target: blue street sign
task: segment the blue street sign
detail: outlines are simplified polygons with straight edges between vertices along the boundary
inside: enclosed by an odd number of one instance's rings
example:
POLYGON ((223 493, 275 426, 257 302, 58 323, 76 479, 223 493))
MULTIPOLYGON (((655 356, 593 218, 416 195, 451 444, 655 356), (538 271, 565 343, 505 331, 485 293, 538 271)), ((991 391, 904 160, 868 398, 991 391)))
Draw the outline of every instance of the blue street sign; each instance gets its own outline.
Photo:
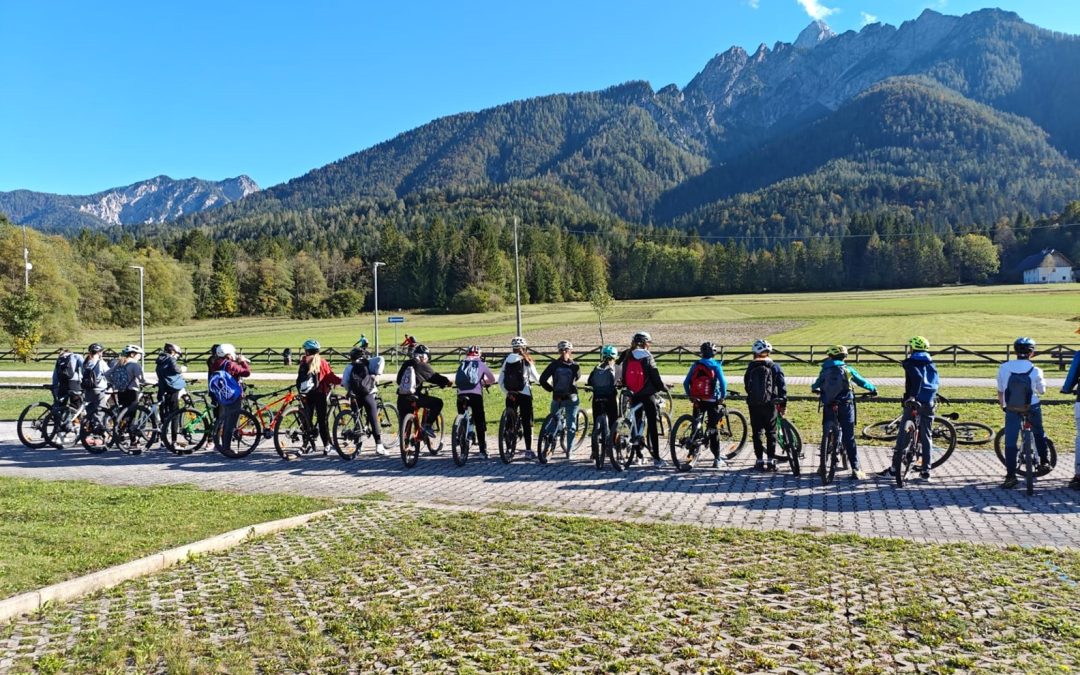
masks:
POLYGON ((397 324, 401 323, 405 323, 405 317, 401 316, 389 316, 387 319, 388 323, 397 324))

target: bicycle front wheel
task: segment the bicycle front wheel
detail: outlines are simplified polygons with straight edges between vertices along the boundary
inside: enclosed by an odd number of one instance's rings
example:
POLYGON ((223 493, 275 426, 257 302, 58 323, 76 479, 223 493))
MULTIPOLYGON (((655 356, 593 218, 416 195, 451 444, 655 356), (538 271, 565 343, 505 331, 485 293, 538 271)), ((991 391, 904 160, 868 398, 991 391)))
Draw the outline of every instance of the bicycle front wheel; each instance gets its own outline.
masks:
POLYGON ((416 466, 420 455, 420 438, 424 433, 420 426, 416 417, 414 414, 407 414, 403 421, 400 442, 400 450, 403 463, 406 468, 412 468, 416 466))
POLYGON ((576 422, 575 439, 572 448, 573 451, 578 450, 589 436, 589 431, 591 423, 590 416, 583 407, 579 407, 576 417, 576 422))
POLYGON ((1034 493, 1034 482, 1036 471, 1036 463, 1035 459, 1036 455, 1033 436, 1030 432, 1021 434, 1024 436, 1023 447, 1021 451, 1023 459, 1026 494, 1031 497, 1034 493))
POLYGON ((379 403, 378 410, 378 422, 380 427, 381 439, 385 448, 392 449, 397 447, 399 440, 398 434, 400 430, 399 426, 400 422, 398 411, 395 406, 389 404, 379 403))
MULTIPOLYGON (((541 430, 537 440, 537 459, 540 464, 547 464, 550 456, 554 450, 556 440, 555 436, 559 425, 559 413, 550 413, 541 426, 541 430)), ((565 435, 565 428, 563 432, 565 435)))
POLYGON ((366 431, 359 417, 359 413, 355 415, 351 409, 338 410, 334 418, 332 428, 332 436, 335 450, 342 460, 352 460, 361 450, 366 431))
POLYGON ((597 469, 602 471, 606 455, 609 449, 608 447, 610 440, 610 428, 608 416, 604 413, 596 421, 592 436, 592 458, 597 469))
POLYGON ((801 463, 803 447, 801 435, 797 428, 790 421, 785 418, 780 418, 780 433, 778 436, 778 441, 781 445, 787 454, 787 458, 793 475, 797 476, 801 475, 801 463))
POLYGON ((117 414, 116 422, 113 432, 113 440, 112 444, 126 454, 137 455, 141 454, 146 447, 149 439, 146 430, 146 421, 151 415, 150 410, 143 406, 137 406, 133 409, 122 410, 117 414))
POLYGON ((988 445, 994 440, 994 431, 992 427, 978 422, 955 422, 953 425, 956 435, 956 442, 962 445, 988 445))
POLYGON ((830 427, 823 437, 820 448, 819 468, 818 470, 819 476, 823 485, 828 485, 833 481, 838 463, 838 436, 835 428, 830 427))
POLYGON ((616 424, 614 435, 612 439, 611 451, 609 455, 609 460, 613 468, 617 471, 623 471, 628 467, 631 459, 631 451, 630 444, 632 429, 630 422, 624 418, 620 418, 616 424))
POLYGON ((721 416, 717 428, 720 456, 727 460, 732 460, 740 453, 746 444, 747 432, 747 425, 745 417, 739 411, 727 410, 725 414, 721 416))
POLYGON ((671 459, 677 470, 685 472, 692 470, 696 460, 700 455, 706 440, 700 425, 693 415, 687 414, 681 416, 675 423, 673 431, 669 434, 670 438, 669 443, 671 459))
POLYGON ((52 407, 43 401, 29 405, 20 413, 17 424, 17 435, 24 446, 33 449, 39 449, 45 447, 49 440, 46 434, 52 412, 52 407))
POLYGON ((256 417, 246 410, 241 409, 237 414, 235 425, 230 438, 223 438, 224 429, 220 419, 215 422, 213 429, 217 446, 222 455, 231 459, 243 458, 251 454, 260 441, 262 433, 261 425, 256 417))
POLYGON ((935 417, 931 429, 931 468, 937 468, 948 460, 955 448, 957 440, 955 428, 949 420, 939 417, 935 417))
POLYGON ((162 442, 166 449, 176 454, 190 454, 204 446, 213 425, 209 420, 210 414, 193 408, 181 408, 168 416, 162 423, 163 430, 162 442))
POLYGON ((442 450, 444 443, 444 437, 443 418, 441 414, 434 420, 431 426, 435 434, 434 438, 430 438, 425 435, 424 440, 429 454, 436 455, 442 450))
POLYGON ((305 412, 299 405, 284 410, 274 426, 274 443, 276 451, 281 458, 286 460, 295 459, 311 449, 313 443, 308 432, 305 412))
POLYGON ((510 464, 513 460, 516 453, 517 443, 520 436, 519 432, 520 424, 518 416, 515 410, 508 408, 504 410, 500 419, 499 426, 499 449, 500 457, 504 464, 510 464))
POLYGON ((463 466, 467 463, 469 452, 469 437, 468 433, 470 420, 463 414, 459 414, 454 421, 451 434, 451 444, 452 458, 457 466, 463 466))

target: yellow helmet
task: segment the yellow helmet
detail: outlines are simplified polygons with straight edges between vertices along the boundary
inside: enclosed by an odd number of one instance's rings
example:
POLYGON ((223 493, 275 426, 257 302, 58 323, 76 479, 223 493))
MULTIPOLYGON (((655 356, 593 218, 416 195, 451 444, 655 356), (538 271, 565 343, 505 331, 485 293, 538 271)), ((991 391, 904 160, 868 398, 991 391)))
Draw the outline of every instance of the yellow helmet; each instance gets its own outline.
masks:
POLYGON ((834 358, 842 356, 846 357, 848 354, 847 348, 843 345, 836 345, 829 347, 826 353, 827 356, 834 358))
POLYGON ((914 336, 909 341, 909 345, 913 351, 928 351, 930 347, 928 340, 924 337, 920 336, 914 336))

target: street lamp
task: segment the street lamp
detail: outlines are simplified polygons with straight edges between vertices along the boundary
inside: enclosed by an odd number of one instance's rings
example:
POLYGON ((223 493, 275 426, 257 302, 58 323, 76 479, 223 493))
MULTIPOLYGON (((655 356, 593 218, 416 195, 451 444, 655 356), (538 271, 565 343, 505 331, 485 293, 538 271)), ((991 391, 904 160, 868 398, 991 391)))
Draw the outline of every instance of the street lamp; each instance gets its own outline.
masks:
POLYGON ((377 261, 373 262, 374 294, 374 335, 375 353, 377 357, 380 353, 379 348, 379 331, 378 276, 378 268, 385 265, 386 263, 377 261))
POLYGON ((139 282, 140 292, 139 296, 140 300, 140 346, 145 356, 145 339, 144 306, 144 267, 136 265, 129 265, 130 268, 137 269, 139 273, 139 282))

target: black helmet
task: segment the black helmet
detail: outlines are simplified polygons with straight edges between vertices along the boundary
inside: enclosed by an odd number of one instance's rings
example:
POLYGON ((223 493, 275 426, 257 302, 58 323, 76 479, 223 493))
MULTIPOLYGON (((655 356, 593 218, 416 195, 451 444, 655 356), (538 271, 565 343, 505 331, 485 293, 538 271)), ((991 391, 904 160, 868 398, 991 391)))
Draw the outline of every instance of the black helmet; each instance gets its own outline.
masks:
POLYGON ((1019 337, 1014 343, 1014 351, 1019 354, 1024 354, 1034 352, 1036 347, 1036 343, 1031 337, 1019 337))
POLYGON ((87 349, 87 353, 94 354, 104 352, 104 348, 102 344, 96 342, 90 344, 87 349))
POLYGON ((178 354, 182 354, 182 350, 179 346, 174 343, 168 342, 164 344, 164 351, 178 354))
POLYGON ((700 355, 704 358, 712 358, 716 353, 716 346, 711 342, 708 341, 701 344, 699 351, 700 355))
POLYGON ((358 346, 351 349, 349 354, 349 358, 352 362, 366 355, 366 350, 358 346))
POLYGON ((420 344, 413 347, 413 356, 424 356, 430 358, 430 350, 424 345, 420 344))

